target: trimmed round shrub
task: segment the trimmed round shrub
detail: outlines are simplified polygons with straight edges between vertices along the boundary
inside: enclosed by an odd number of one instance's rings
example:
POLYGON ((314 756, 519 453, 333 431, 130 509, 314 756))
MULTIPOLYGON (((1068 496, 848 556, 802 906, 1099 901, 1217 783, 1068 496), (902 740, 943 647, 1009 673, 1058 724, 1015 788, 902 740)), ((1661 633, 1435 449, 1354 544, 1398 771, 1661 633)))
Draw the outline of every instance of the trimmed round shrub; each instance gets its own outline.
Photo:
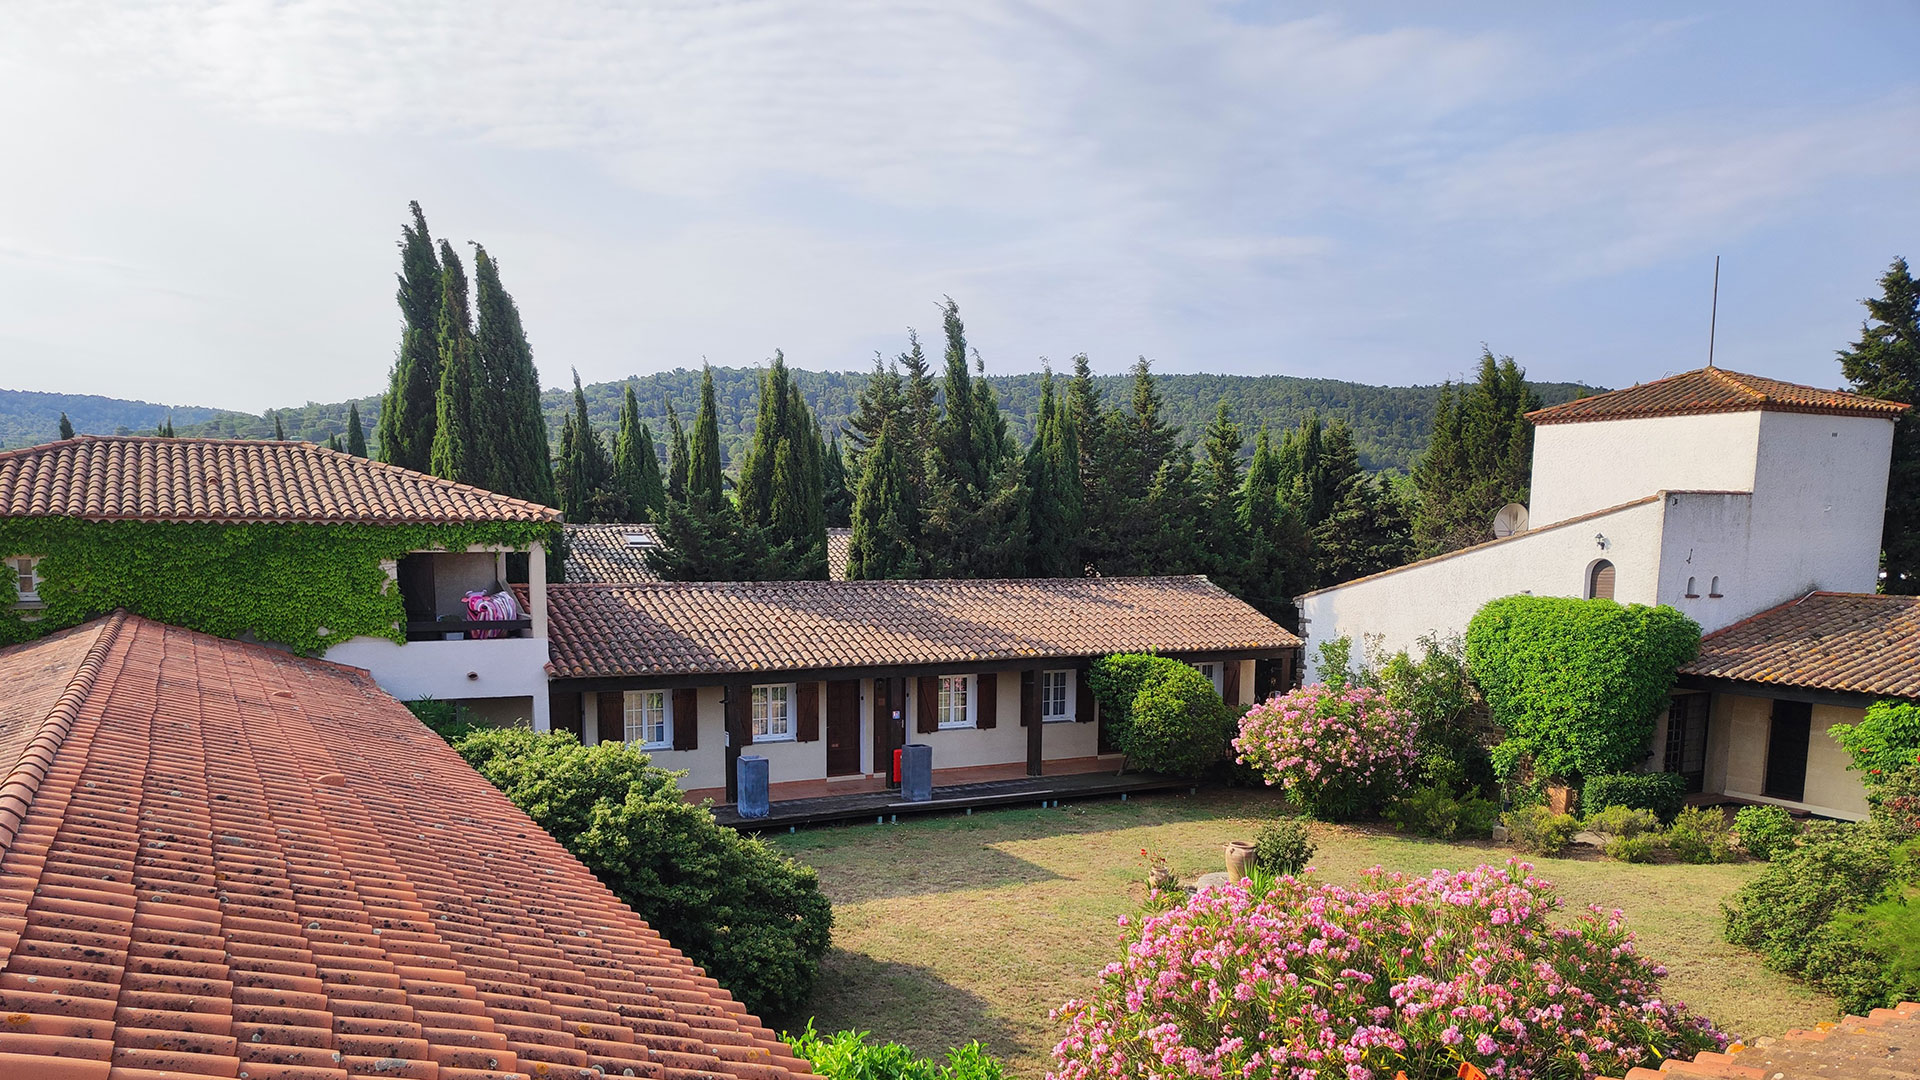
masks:
POLYGON ((1148 770, 1189 777, 1201 774, 1227 757, 1236 712, 1222 700, 1210 681, 1189 663, 1150 654, 1117 654, 1094 661, 1089 676, 1089 686, 1098 699, 1109 736, 1131 764, 1148 770))
POLYGON ((1359 685, 1337 689, 1317 683, 1254 705, 1240 720, 1240 736, 1233 742, 1239 761, 1256 769, 1269 785, 1280 786, 1298 809, 1321 820, 1343 820, 1372 812, 1405 786, 1416 758, 1417 723, 1406 712, 1390 707, 1381 693, 1359 685))
POLYGON ((778 853, 763 841, 716 824, 709 809, 684 801, 673 773, 653 766, 647 754, 619 741, 584 747, 568 732, 537 734, 525 729, 476 729, 454 745, 467 762, 586 865, 603 883, 756 1014, 787 1015, 805 1003, 830 940, 832 907, 819 890, 816 871, 778 853))
POLYGON ((1265 825, 1256 837, 1254 863, 1269 874, 1297 876, 1304 871, 1318 849, 1306 821, 1298 818, 1283 818, 1265 825))
POLYGON ((1466 632, 1466 657, 1495 720, 1509 737, 1524 741, 1538 777, 1572 779, 1625 771, 1643 756, 1679 666, 1698 654, 1699 625, 1669 606, 1621 605, 1606 599, 1587 600, 1520 595, 1490 601, 1475 614, 1466 632))
POLYGON ((1579 828, 1579 820, 1569 814, 1556 814, 1543 804, 1507 812, 1500 820, 1509 830, 1510 842, 1521 849, 1537 855, 1556 856, 1562 852, 1579 828))
POLYGON ((1748 806, 1740 809, 1735 816, 1734 829, 1741 847, 1752 857, 1770 862, 1777 854, 1790 849, 1795 844, 1797 829, 1789 811, 1777 806, 1748 806))
POLYGON ((1582 790, 1581 807, 1590 814, 1614 806, 1651 810, 1662 823, 1670 823, 1684 806, 1686 778, 1677 773, 1650 773, 1628 772, 1589 777, 1582 790))
POLYGON ((1122 957, 1106 968, 1092 999, 1071 1001, 1055 1013, 1067 1030, 1054 1050, 1056 1080, 1268 1078, 1453 1080, 1465 1064, 1510 1079, 1623 1074, 1630 1068, 1725 1047, 1728 1037, 1659 992, 1663 970, 1637 953, 1620 913, 1588 912, 1567 921, 1555 917, 1560 905, 1550 885, 1527 875, 1524 863, 1411 878, 1373 870, 1358 889, 1283 878, 1262 895, 1246 882, 1204 891, 1180 907, 1143 919, 1122 957))

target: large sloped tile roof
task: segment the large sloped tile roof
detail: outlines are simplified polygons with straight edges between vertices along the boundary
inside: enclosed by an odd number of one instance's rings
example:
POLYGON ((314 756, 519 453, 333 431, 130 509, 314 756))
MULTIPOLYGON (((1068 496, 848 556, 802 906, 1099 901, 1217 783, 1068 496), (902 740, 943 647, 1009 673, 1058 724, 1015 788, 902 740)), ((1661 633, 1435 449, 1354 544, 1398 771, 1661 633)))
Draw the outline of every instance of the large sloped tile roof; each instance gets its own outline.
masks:
POLYGON ((1698 658, 1679 669, 1682 675, 1756 683, 1766 686, 1920 699, 1920 597, 1816 592, 1712 633, 1703 639, 1698 658))
POLYGON ((553 508, 298 441, 104 436, 83 436, 0 454, 0 517, 57 516, 94 520, 428 524, 488 522, 557 522, 560 515, 553 508))
POLYGON ((1909 405, 1842 391, 1822 389, 1710 367, 1543 408, 1526 415, 1535 425, 1758 410, 1897 418, 1909 405))
POLYGON ((1297 646, 1300 639, 1202 576, 1145 578, 646 583, 627 585, 561 585, 548 588, 551 671, 563 678, 731 673, 1091 656, 1123 651, 1212 652, 1272 650, 1297 646))
MULTIPOLYGON (((623 584, 661 580, 645 560, 645 551, 660 545, 658 526, 648 523, 621 524, 569 524, 565 526, 567 550, 565 565, 567 582, 623 584)), ((851 529, 830 527, 827 531, 827 550, 830 579, 845 580, 851 529)))
POLYGON ((32 681, 11 708, 40 713, 29 739, 11 741, 0 793, 0 1077, 140 1080, 199 1075, 289 1080, 368 1075, 506 1080, 640 1076, 664 1080, 790 1080, 807 1066, 362 672, 119 614, 0 653, 0 682, 32 681))

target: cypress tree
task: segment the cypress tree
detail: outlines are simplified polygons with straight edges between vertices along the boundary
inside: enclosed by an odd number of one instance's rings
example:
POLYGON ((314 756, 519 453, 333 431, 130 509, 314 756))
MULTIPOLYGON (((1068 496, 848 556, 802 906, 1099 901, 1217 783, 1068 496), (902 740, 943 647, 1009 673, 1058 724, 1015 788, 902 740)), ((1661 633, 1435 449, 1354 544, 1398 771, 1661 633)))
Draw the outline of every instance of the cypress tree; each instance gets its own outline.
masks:
POLYGON ((468 283, 462 265, 451 245, 442 239, 439 251, 443 268, 438 341, 441 375, 429 469, 435 475, 466 484, 486 485, 490 477, 484 455, 487 448, 475 430, 474 400, 476 367, 468 303, 468 283))
POLYGON ((687 501, 690 469, 690 451, 688 433, 678 419, 671 401, 667 405, 667 419, 669 430, 669 439, 667 499, 669 503, 683 504, 687 501))
POLYGON ((573 373, 573 409, 563 420, 561 437, 562 449, 556 487, 560 510, 567 519, 576 522, 617 522, 625 519, 627 507, 623 495, 613 484, 613 465, 605 447, 592 425, 580 379, 576 369, 573 373))
POLYGON ((1043 371, 1037 433, 1025 457, 1026 482, 1030 497, 1029 520, 1029 573, 1043 577, 1077 576, 1085 569, 1080 554, 1083 519, 1077 436, 1066 405, 1057 398, 1052 372, 1043 371))
POLYGON ((356 403, 350 403, 347 434, 346 451, 354 456, 364 458, 368 456, 362 421, 356 403))
MULTIPOLYGON (((1896 259, 1880 279, 1881 297, 1863 300, 1868 312, 1858 342, 1838 354, 1843 373, 1858 393, 1913 404, 1920 393, 1920 291, 1905 259, 1896 259)), ((1911 409, 1895 421, 1883 532, 1884 592, 1905 595, 1920 593, 1920 420, 1911 409)))
POLYGON ((787 577, 824 580, 827 575, 823 482, 818 431, 807 405, 784 362, 784 355, 778 350, 768 370, 763 374, 755 432, 741 466, 739 485, 740 518, 749 529, 760 531, 769 545, 785 552, 787 577))
POLYGON ((1246 556, 1240 563, 1237 593, 1249 603, 1273 618, 1286 622, 1293 620, 1293 607, 1288 590, 1309 580, 1302 572, 1309 537, 1292 504, 1281 497, 1282 463, 1264 424, 1256 435, 1254 452, 1239 492, 1236 514, 1238 525, 1246 540, 1246 556))
POLYGON ((474 427, 467 437, 487 442, 478 464, 484 466, 487 486, 503 494, 550 505, 555 499, 555 485, 546 424, 540 401, 540 383, 517 305, 501 284, 498 265, 480 245, 475 244, 477 329, 473 345, 475 354, 474 427))
POLYGON ((726 503, 719 442, 716 395, 710 366, 703 366, 703 377, 698 408, 691 437, 688 459, 687 503, 710 512, 726 503))
POLYGON ((1233 420, 1228 400, 1222 396, 1213 420, 1205 430, 1202 446, 1202 460, 1198 485, 1204 508, 1210 517, 1217 514, 1232 515, 1235 498, 1241 482, 1241 455, 1244 448, 1244 440, 1239 425, 1233 420))
POLYGON ((1411 531, 1403 497, 1385 477, 1376 479, 1357 473, 1347 480, 1327 517, 1312 531, 1319 586, 1324 587, 1390 569, 1407 561, 1411 554, 1411 531))
MULTIPOLYGON (((155 437, 175 438, 174 428, 170 412, 163 422, 156 426, 154 433, 155 437)), ((276 428, 278 428, 278 420, 276 415, 276 428)), ((281 435, 277 437, 285 437, 281 435)))
POLYGON ((58 437, 61 441, 75 438, 75 431, 67 414, 63 411, 60 415, 58 426, 58 437))
POLYGON ((325 445, 327 449, 337 452, 344 452, 338 434, 330 434, 325 445))
POLYGON ((892 416, 883 418, 864 454, 852 510, 847 574, 851 580, 909 579, 921 576, 922 566, 916 540, 920 509, 897 433, 906 419, 892 416))
POLYGON ((978 416, 979 402, 972 385, 963 323, 958 314, 957 304, 949 297, 943 307, 946 341, 945 364, 945 410, 936 430, 940 461, 938 480, 955 488, 963 499, 979 491, 987 477, 983 451, 988 439, 978 416))
MULTIPOLYGON (((905 406, 902 383, 897 364, 886 362, 876 351, 873 369, 857 396, 854 409, 847 423, 849 451, 853 473, 857 476, 861 469, 864 456, 876 441, 885 422, 900 416, 905 406)), ((893 444, 896 454, 903 445, 901 432, 896 430, 893 444)))
MULTIPOLYGON (((274 440, 283 441, 287 439, 282 417, 276 410, 273 414, 274 424, 274 440)), ((165 436, 173 437, 173 427, 170 415, 165 425, 165 436)))
POLYGON ((909 349, 898 356, 902 372, 902 388, 903 401, 909 423, 897 433, 913 481, 924 506, 929 479, 928 460, 936 449, 938 416, 936 384, 916 331, 909 329, 909 349))
POLYGON ((1492 515, 1507 502, 1527 502, 1531 469, 1532 428, 1524 414, 1540 406, 1538 398, 1525 381, 1524 374, 1511 357, 1497 358, 1484 347, 1478 377, 1471 386, 1443 385, 1427 450, 1416 464, 1413 476, 1419 493, 1412 526, 1419 553, 1431 556, 1490 539, 1492 515))
POLYGON ((1217 583, 1239 594, 1246 588, 1246 562, 1250 551, 1248 535, 1241 526, 1239 509, 1244 441, 1241 427, 1233 420, 1228 402, 1223 396, 1214 419, 1204 432, 1201 458, 1195 482, 1196 519, 1192 530, 1199 550, 1199 562, 1217 583))
POLYGON ((617 425, 614 465, 615 485, 625 497, 629 515, 633 520, 651 522, 660 521, 665 508, 666 493, 659 465, 658 452, 649 427, 640 420, 637 397, 630 381, 626 386, 617 425))
POLYGON ((844 528, 849 526, 851 521, 852 495, 840 441, 836 432, 821 448, 823 483, 823 511, 828 527, 844 528))
POLYGON ((418 201, 409 204, 413 224, 404 226, 399 246, 403 257, 396 296, 403 318, 402 338, 377 423, 382 460, 418 471, 429 471, 437 420, 437 396, 441 380, 439 344, 439 309, 443 291, 442 270, 418 201))

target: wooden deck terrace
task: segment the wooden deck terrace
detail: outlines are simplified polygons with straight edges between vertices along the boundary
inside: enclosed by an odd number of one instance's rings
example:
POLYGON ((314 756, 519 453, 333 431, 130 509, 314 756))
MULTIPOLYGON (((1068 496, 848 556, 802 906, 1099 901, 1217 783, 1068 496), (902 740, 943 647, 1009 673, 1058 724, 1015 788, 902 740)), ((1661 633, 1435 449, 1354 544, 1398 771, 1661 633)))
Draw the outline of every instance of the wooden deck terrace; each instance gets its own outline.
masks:
POLYGON ((903 801, 897 789, 771 802, 769 815, 763 818, 742 818, 733 803, 712 808, 717 823, 743 830, 759 831, 872 820, 879 823, 897 822, 900 817, 914 814, 971 812, 977 809, 1031 805, 1048 806, 1063 801, 1119 795, 1123 800, 1133 794, 1196 788, 1194 781, 1143 773, 1121 774, 1104 772, 1032 777, 934 787, 927 801, 903 801))

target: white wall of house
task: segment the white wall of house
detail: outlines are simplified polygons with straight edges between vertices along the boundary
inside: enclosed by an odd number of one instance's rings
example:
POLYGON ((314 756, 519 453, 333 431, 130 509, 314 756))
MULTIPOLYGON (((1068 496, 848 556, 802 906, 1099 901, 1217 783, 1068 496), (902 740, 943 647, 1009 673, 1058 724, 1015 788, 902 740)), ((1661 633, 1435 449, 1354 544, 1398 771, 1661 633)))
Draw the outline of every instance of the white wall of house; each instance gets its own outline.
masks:
POLYGON ((1625 603, 1657 603, 1664 506, 1658 499, 1571 524, 1534 528, 1526 533, 1302 597, 1300 603, 1308 681, 1315 680, 1318 645, 1343 635, 1351 638, 1357 649, 1376 642, 1388 652, 1413 648, 1422 635, 1462 634, 1474 613, 1489 600, 1519 593, 1547 596, 1583 597, 1589 568, 1602 557, 1616 566, 1615 599, 1625 603))
POLYGON ((1549 525, 1577 515, 1620 505, 1662 490, 1752 491, 1762 412, 1749 412, 1549 424, 1535 427, 1529 513, 1531 526, 1549 525))
POLYGON ((1813 705, 1803 801, 1791 802, 1764 795, 1773 701, 1764 697, 1719 693, 1714 695, 1709 731, 1708 764, 1704 790, 1750 801, 1780 805, 1842 820, 1863 820, 1869 811, 1866 794, 1858 773, 1850 770, 1851 759, 1827 730, 1834 724, 1859 722, 1865 710, 1833 705, 1813 705))
POLYGON ((1674 607, 1696 621, 1708 633, 1753 614, 1745 605, 1756 592, 1749 560, 1754 531, 1751 494, 1732 492, 1667 492, 1664 497, 1659 578, 1654 600, 1674 607))
POLYGON ((1768 412, 1762 421, 1758 471, 1754 488, 1753 541, 1749 570, 1753 580, 1749 595, 1727 594, 1749 615, 1817 589, 1836 591, 1873 592, 1877 583, 1894 421, 1878 418, 1768 412))

